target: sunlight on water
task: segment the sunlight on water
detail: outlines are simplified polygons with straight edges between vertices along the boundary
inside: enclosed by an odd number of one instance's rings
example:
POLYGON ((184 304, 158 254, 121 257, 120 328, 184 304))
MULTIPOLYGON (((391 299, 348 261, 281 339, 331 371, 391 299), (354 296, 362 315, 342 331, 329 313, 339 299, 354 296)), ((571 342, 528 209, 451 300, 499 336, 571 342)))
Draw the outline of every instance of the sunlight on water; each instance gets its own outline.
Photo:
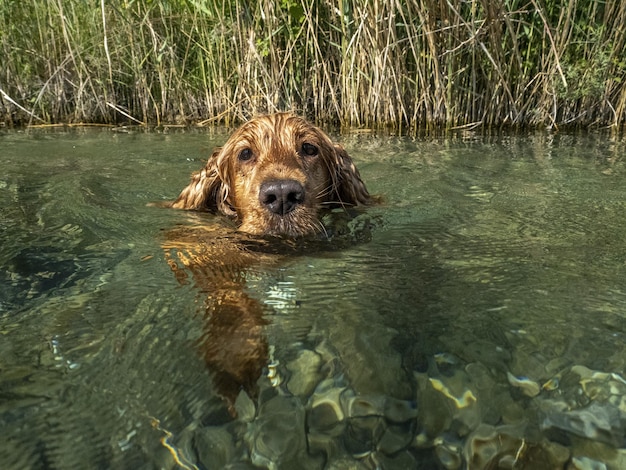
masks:
POLYGON ((207 318, 213 302, 228 302, 228 294, 197 289, 190 274, 169 266, 162 245, 173 227, 216 226, 215 217, 145 206, 147 202, 173 198, 226 134, 177 133, 55 132, 0 133, 0 261, 0 459, 3 468, 221 468, 231 463, 268 468, 605 468, 626 468, 626 275, 625 142, 602 136, 535 135, 515 137, 414 140, 394 137, 348 136, 342 139, 372 192, 384 196, 384 203, 348 222, 348 235, 331 242, 318 241, 282 258, 265 253, 264 262, 245 270, 239 297, 263 313, 235 319, 207 318), (228 378, 216 365, 258 353, 265 373, 257 383, 225 400, 228 378), (238 343, 237 331, 254 332, 254 344, 238 343))

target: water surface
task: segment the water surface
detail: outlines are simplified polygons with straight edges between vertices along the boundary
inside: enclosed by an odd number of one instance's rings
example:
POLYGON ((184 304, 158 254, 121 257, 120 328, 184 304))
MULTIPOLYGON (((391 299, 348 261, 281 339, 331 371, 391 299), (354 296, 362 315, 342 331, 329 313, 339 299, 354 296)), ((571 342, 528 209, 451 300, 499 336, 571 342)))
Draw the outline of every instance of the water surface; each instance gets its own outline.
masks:
POLYGON ((600 135, 538 135, 411 140, 397 137, 347 136, 340 139, 356 161, 371 192, 383 195, 386 202, 349 222, 347 239, 245 270, 245 294, 263 307, 263 335, 270 354, 256 395, 242 392, 230 411, 198 349, 207 294, 191 283, 179 283, 166 261, 162 245, 173 226, 215 225, 215 217, 145 206, 148 202, 173 198, 227 134, 190 132, 154 133, 77 130, 65 131, 4 132, 0 137, 0 455, 3 468, 222 468, 228 464, 274 468, 589 468, 604 463, 609 468, 626 468, 626 285, 625 142, 600 135))

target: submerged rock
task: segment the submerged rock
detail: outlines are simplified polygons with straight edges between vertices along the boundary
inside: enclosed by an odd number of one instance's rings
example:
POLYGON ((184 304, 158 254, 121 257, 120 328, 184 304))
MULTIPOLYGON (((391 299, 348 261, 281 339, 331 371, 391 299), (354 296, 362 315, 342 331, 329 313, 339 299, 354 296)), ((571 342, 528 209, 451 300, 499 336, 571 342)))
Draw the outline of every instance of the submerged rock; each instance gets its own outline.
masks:
POLYGON ((344 407, 341 402, 348 400, 354 395, 353 391, 331 379, 327 379, 319 384, 317 388, 309 400, 308 407, 309 410, 307 422, 310 429, 315 432, 326 432, 332 430, 339 424, 343 424, 345 417, 344 407))
POLYGON ((288 390, 295 396, 307 397, 312 393, 316 386, 322 378, 320 371, 322 360, 319 354, 313 351, 305 349, 299 352, 297 357, 287 364, 287 369, 290 373, 287 385, 288 390))
POLYGON ((540 394, 541 389, 540 385, 536 382, 531 380, 526 377, 516 377, 508 371, 507 373, 507 377, 510 384, 515 387, 520 389, 525 396, 534 397, 540 394))
POLYGON ((572 435, 611 445, 619 448, 625 445, 626 431, 624 424, 626 420, 626 413, 624 405, 626 398, 626 382, 619 374, 594 371, 579 365, 564 371, 550 382, 558 383, 558 387, 551 387, 534 403, 539 411, 540 429, 560 440, 572 435))
POLYGON ((427 374, 416 373, 415 377, 418 385, 417 398, 419 404, 424 402, 425 406, 420 407, 419 420, 423 433, 431 439, 442 434, 449 429, 453 429, 460 435, 465 435, 481 423, 481 413, 477 396, 471 386, 471 381, 466 372, 461 369, 448 376, 442 376, 432 377, 427 374))
POLYGON ((267 388, 256 405, 242 392, 236 403, 240 431, 233 434, 206 429, 193 440, 200 463, 212 461, 227 465, 250 464, 265 468, 377 468, 386 469, 415 468, 427 461, 430 466, 449 470, 493 468, 576 469, 626 468, 626 381, 619 374, 594 371, 582 366, 569 367, 550 378, 542 378, 544 384, 475 362, 469 363, 434 360, 426 373, 414 373, 417 400, 402 400, 383 394, 361 392, 344 374, 340 363, 330 354, 303 350, 287 365, 288 379, 279 387, 267 388))
POLYGON ((626 381, 619 374, 594 371, 582 366, 573 366, 544 381, 543 385, 525 377, 515 376, 510 372, 498 375, 479 363, 470 363, 464 369, 462 362, 447 365, 445 373, 440 372, 438 362, 432 361, 436 364, 425 373, 415 373, 419 411, 419 429, 412 443, 414 450, 432 449, 441 467, 446 469, 521 468, 545 469, 562 468, 626 468, 626 394, 626 381))
POLYGON ((250 459, 254 465, 267 468, 318 468, 320 462, 308 454, 305 431, 305 409, 298 398, 278 395, 260 405, 257 418, 249 425, 245 436, 245 440, 250 450, 250 459))
POLYGON ((585 457, 576 457, 572 459, 572 460, 567 470, 606 470, 608 469, 607 465, 601 462, 585 457))
POLYGON ((458 442, 453 442, 445 437, 438 441, 435 446, 435 454, 442 467, 447 470, 457 470, 462 468, 463 463, 462 448, 458 442))
POLYGON ((235 456, 235 448, 232 435, 224 428, 211 426, 196 430, 194 438, 194 445, 197 450, 198 460, 209 468, 222 468, 232 461, 235 456))
POLYGON ((324 454, 329 461, 345 453, 356 459, 377 459, 376 455, 390 456, 394 462, 400 462, 394 458, 410 446, 415 436, 417 410, 414 402, 408 402, 389 397, 374 395, 357 396, 353 390, 343 385, 341 380, 328 379, 321 382, 309 400, 307 418, 309 448, 312 452, 324 454))
POLYGON ((558 438, 556 431, 561 431, 596 441, 602 442, 616 446, 624 444, 624 430, 620 418, 620 414, 617 408, 594 402, 581 409, 569 409, 566 404, 562 402, 545 400, 538 403, 539 408, 543 415, 540 425, 541 429, 549 435, 553 435, 558 438))
POLYGON ((242 389, 235 400, 234 407, 240 420, 244 422, 250 422, 255 418, 256 408, 254 403, 245 390, 242 389))
POLYGON ((566 447, 544 440, 535 441, 525 438, 526 431, 525 426, 503 426, 495 427, 482 424, 466 441, 464 452, 466 462, 469 468, 476 469, 499 468, 526 468, 536 470, 563 468, 569 459, 569 452, 566 447))

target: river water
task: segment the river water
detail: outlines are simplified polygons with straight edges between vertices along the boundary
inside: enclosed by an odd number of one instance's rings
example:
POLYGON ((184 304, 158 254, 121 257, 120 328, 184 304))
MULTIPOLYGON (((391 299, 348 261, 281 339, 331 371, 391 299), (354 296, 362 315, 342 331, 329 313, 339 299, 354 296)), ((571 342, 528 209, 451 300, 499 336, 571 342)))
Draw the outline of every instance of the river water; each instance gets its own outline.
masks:
MULTIPOLYGON (((4 469, 161 468, 446 468, 626 468, 626 141, 603 135, 458 136, 422 139, 352 135, 338 137, 355 160, 371 192, 383 196, 385 202, 346 223, 347 243, 324 242, 309 251, 246 270, 241 294, 262 307, 261 340, 269 353, 255 392, 241 391, 230 405, 216 387, 216 374, 198 352, 208 295, 192 283, 179 282, 167 262, 163 245, 171 228, 219 225, 215 217, 147 206, 149 202, 174 198, 213 148, 226 140, 226 132, 57 131, 2 131, 0 138, 0 458, 4 469)), ((226 337, 218 345, 225 355, 234 354, 226 337)))

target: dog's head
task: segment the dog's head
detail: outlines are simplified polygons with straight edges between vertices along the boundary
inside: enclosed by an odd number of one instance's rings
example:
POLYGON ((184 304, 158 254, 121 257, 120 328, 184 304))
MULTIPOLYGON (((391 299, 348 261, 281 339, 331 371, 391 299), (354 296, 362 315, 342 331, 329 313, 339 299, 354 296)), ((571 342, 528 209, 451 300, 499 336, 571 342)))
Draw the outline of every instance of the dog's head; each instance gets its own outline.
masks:
POLYGON ((172 207, 184 209, 207 210, 237 218, 240 230, 252 234, 297 237, 323 230, 319 214, 325 209, 363 205, 371 202, 371 198, 352 160, 341 146, 334 144, 324 132, 301 118, 289 113, 281 113, 254 118, 233 133, 224 146, 215 150, 204 169, 192 175, 191 183, 182 191, 172 207))

